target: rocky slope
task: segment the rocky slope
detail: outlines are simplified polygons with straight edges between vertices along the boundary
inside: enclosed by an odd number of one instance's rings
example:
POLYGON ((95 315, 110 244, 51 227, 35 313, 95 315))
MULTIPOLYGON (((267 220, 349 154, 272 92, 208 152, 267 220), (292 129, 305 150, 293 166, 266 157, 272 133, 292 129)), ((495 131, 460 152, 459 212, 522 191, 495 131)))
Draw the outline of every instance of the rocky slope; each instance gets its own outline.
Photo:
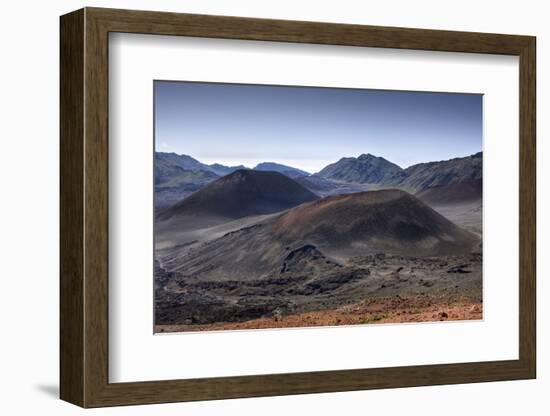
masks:
POLYGON ((441 185, 427 188, 415 195, 419 198, 419 199, 432 206, 438 206, 469 202, 481 201, 482 197, 482 180, 478 178, 478 180, 455 183, 448 185, 441 185))
POLYGON ((482 151, 473 155, 465 157, 436 162, 422 163, 411 166, 405 170, 406 176, 396 184, 405 189, 415 192, 419 192, 423 190, 437 186, 442 186, 466 182, 478 181, 482 179, 482 151))

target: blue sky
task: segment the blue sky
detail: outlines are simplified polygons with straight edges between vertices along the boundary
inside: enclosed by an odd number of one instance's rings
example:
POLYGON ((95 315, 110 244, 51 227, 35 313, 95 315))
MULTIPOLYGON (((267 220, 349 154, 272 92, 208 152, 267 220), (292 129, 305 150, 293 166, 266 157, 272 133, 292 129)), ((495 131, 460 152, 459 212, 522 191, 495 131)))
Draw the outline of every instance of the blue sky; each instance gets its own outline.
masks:
POLYGON ((155 109, 155 150, 189 155, 205 163, 253 166, 260 162, 267 161, 287 164, 313 173, 343 157, 358 156, 364 152, 383 157, 405 168, 416 163, 466 156, 482 150, 482 95, 443 93, 254 85, 214 83, 154 81, 155 109))

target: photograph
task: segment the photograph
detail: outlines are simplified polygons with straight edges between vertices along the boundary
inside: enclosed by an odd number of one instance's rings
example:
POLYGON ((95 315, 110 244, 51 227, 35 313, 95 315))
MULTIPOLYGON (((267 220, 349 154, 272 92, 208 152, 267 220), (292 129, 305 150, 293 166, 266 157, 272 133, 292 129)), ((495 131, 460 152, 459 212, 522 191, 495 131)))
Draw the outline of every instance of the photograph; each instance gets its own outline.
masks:
POLYGON ((153 84, 154 100, 154 284, 154 333, 318 327, 483 320, 482 232, 483 182, 483 94, 280 85, 263 85, 189 81, 155 80, 153 84))

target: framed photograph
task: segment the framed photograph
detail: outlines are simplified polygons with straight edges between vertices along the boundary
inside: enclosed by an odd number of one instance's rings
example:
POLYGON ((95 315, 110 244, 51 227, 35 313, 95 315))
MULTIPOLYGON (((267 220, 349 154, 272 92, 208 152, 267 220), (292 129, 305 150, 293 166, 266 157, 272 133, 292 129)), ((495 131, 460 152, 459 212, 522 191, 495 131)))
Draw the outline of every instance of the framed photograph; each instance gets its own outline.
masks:
POLYGON ((61 16, 61 399, 85 407, 92 407, 525 379, 536 377, 535 288, 535 37, 90 8, 61 16))

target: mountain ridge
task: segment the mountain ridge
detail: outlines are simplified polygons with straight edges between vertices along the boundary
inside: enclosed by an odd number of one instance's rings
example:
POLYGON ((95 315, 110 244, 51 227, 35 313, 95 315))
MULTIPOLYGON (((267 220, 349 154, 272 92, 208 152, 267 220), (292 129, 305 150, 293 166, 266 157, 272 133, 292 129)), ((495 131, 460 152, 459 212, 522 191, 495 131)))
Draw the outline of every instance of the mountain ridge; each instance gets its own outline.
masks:
POLYGON ((316 174, 326 179, 339 180, 344 182, 367 183, 383 183, 394 182, 405 175, 402 168, 382 157, 378 157, 368 153, 355 157, 345 157, 334 163, 328 165, 316 174))
POLYGON ((293 179, 315 194, 323 196, 369 190, 397 188, 416 194, 428 189, 481 180, 482 172, 483 153, 479 152, 468 156, 438 161, 424 162, 412 165, 404 169, 387 159, 367 153, 362 154, 357 157, 344 157, 328 165, 320 171, 312 175, 300 169, 274 162, 261 162, 252 169, 242 166, 225 166, 217 163, 209 165, 202 163, 190 156, 171 153, 155 152, 155 172, 156 206, 163 208, 187 197, 217 179, 239 170, 274 171, 293 179))
POLYGON ((403 187, 418 192, 436 186, 443 186, 465 182, 470 182, 482 179, 483 152, 479 152, 468 156, 459 157, 441 161, 420 163, 411 166, 405 169, 407 176, 398 184, 403 187))
POLYGON ((370 154, 363 154, 357 157, 345 157, 334 163, 327 166, 314 175, 329 180, 334 180, 349 183, 357 183, 377 185, 380 189, 394 187, 416 193, 435 186, 444 186, 459 183, 480 180, 482 176, 482 151, 468 156, 452 158, 447 160, 418 163, 404 169, 382 157, 374 156, 370 154))

